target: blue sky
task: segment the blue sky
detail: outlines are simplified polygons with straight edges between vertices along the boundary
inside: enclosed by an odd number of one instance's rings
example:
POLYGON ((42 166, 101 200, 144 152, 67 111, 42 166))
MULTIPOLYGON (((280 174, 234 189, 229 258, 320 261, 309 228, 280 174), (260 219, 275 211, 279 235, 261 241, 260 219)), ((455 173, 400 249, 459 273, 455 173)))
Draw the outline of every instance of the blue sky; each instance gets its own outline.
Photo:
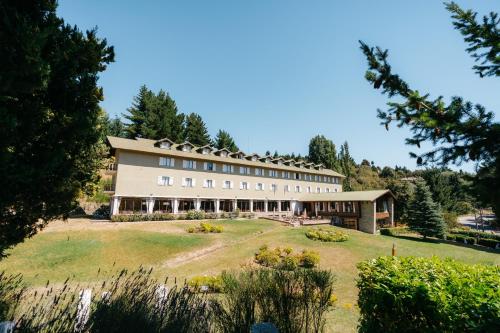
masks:
MULTIPOLYGON (((366 62, 359 49, 358 40, 389 49, 392 67, 417 90, 448 98, 457 94, 482 105, 500 115, 500 81, 494 78, 481 79, 471 71, 473 61, 464 51, 465 45, 460 34, 452 28, 449 15, 440 1, 272 1, 268 0, 226 1, 119 1, 61 0, 57 12, 69 23, 87 29, 97 26, 100 35, 116 48, 116 60, 101 76, 100 83, 104 87, 105 99, 102 105, 111 116, 123 114, 143 83, 153 90, 165 89, 175 99, 180 111, 186 113, 197 112, 205 119, 212 136, 221 128, 229 130, 242 150, 264 154, 265 150, 306 154, 309 139, 317 134, 324 134, 338 146, 347 139, 353 155, 358 162, 365 158, 379 165, 404 165, 415 169, 415 161, 407 155, 412 148, 403 144, 408 130, 393 128, 387 133, 376 117, 376 108, 384 108, 387 100, 364 80, 366 62)), ((473 8, 483 15, 491 10, 500 12, 500 1, 457 1, 462 7, 473 8)), ((472 165, 461 167, 471 171, 472 165)))

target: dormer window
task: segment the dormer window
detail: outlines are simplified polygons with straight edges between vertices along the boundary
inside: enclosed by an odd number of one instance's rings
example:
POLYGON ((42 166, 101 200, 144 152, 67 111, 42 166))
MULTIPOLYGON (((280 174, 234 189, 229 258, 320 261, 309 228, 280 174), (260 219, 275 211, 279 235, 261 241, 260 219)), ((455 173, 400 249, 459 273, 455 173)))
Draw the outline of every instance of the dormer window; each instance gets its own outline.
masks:
POLYGON ((229 154, 225 151, 222 151, 221 154, 222 157, 227 157, 228 155, 229 154))
POLYGON ((192 147, 188 145, 183 145, 182 147, 182 151, 185 152, 191 152, 192 147))
POLYGON ((171 148, 171 144, 168 142, 161 142, 160 144, 160 148, 165 149, 169 149, 171 148))
POLYGON ((202 150, 202 154, 209 154, 210 152, 211 151, 207 148, 205 148, 202 150))
POLYGON ((257 161, 257 157, 256 156, 252 156, 251 160, 253 161, 257 161))

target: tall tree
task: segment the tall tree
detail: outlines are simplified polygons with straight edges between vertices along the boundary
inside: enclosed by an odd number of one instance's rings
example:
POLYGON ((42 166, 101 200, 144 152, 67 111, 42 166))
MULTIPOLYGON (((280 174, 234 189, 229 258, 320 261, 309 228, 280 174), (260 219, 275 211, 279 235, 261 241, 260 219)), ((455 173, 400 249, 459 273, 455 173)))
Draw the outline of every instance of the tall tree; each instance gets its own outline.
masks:
POLYGON ((339 172, 346 177, 343 182, 343 187, 344 191, 352 191, 352 178, 356 168, 355 162, 350 154, 349 147, 347 140, 341 147, 338 160, 339 160, 339 164, 340 168, 339 172))
POLYGON ((444 235, 446 226, 437 204, 433 201, 431 193, 428 186, 423 181, 419 181, 416 185, 413 198, 409 205, 408 224, 409 228, 421 234, 425 238, 429 236, 440 236, 444 235))
POLYGON ((119 117, 115 116, 115 118, 111 119, 106 115, 104 121, 105 131, 105 135, 113 136, 118 137, 126 137, 125 128, 124 124, 123 123, 119 117))
POLYGON ((143 84, 140 88, 138 95, 133 98, 132 106, 127 109, 128 113, 122 116, 130 122, 126 124, 125 131, 127 137, 133 139, 137 137, 144 137, 144 124, 146 120, 151 109, 151 105, 155 97, 153 92, 144 85, 143 84))
POLYGON ((184 134, 185 139, 195 145, 204 146, 202 145, 207 145, 211 144, 211 139, 207 129, 206 125, 200 115, 195 113, 191 113, 186 117, 185 130, 185 136, 184 134))
MULTIPOLYGON (((418 90, 411 89, 409 85, 397 75, 392 73, 392 69, 388 62, 388 51, 370 47, 361 41, 361 48, 367 59, 369 68, 365 76, 375 89, 382 88, 382 93, 391 98, 396 96, 398 101, 389 101, 387 111, 378 110, 378 115, 386 129, 394 121, 399 126, 409 126, 413 136, 406 140, 407 144, 419 147, 422 142, 430 141, 435 149, 419 155, 411 153, 412 157, 417 158, 417 164, 437 163, 444 166, 450 163, 458 164, 468 161, 476 162, 480 167, 475 180, 477 194, 483 202, 492 205, 498 216, 500 209, 500 123, 494 121, 494 113, 486 111, 483 106, 464 101, 461 97, 453 97, 448 105, 441 97, 431 99, 428 94, 420 94, 418 90), (483 191, 487 187, 490 191, 483 191)), ((500 76, 500 19, 497 13, 491 13, 479 22, 476 19, 477 14, 470 10, 464 10, 453 2, 445 4, 451 14, 454 27, 461 32, 468 46, 467 50, 478 63, 472 68, 481 76, 500 76)))
POLYGON ((334 170, 339 171, 339 164, 338 162, 336 148, 333 142, 322 135, 317 135, 310 140, 309 147, 309 160, 314 163, 319 164, 323 164, 326 168, 334 170))
POLYGON ((214 144, 215 148, 220 149, 226 148, 233 152, 237 152, 239 149, 238 147, 235 143, 233 138, 231 137, 229 133, 223 130, 219 130, 214 140, 214 144))
POLYGON ((82 33, 77 27, 65 23, 56 13, 57 1, 53 0, 27 1, 5 0, 0 2, 0 75, 1 79, 0 92, 0 175, 0 256, 5 255, 5 250, 26 238, 32 236, 50 220, 66 216, 74 208, 81 192, 91 192, 98 181, 105 148, 102 142, 102 113, 98 104, 103 98, 103 91, 97 84, 98 76, 114 58, 113 48, 103 39, 97 38, 96 29, 82 33))

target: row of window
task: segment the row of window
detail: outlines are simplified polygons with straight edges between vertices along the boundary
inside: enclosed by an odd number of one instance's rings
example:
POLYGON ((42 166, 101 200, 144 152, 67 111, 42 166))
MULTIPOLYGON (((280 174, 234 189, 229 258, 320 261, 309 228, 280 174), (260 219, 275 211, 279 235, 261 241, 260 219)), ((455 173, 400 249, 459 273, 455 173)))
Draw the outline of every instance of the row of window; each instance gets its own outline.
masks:
MULTIPOLYGON (((284 171, 281 171, 281 179, 291 179, 309 181, 324 182, 328 183, 339 184, 339 178, 337 177, 315 175, 304 173, 284 171)), ((159 157, 159 165, 163 167, 174 167, 175 163, 175 159, 170 157, 159 157)), ((184 159, 181 166, 185 169, 197 169, 197 162, 194 160, 190 160, 184 159)), ((217 171, 217 165, 213 162, 203 162, 203 170, 208 171, 217 171)), ((235 173, 235 166, 230 164, 222 164, 221 172, 226 173, 235 173)), ((245 175, 252 175, 251 167, 241 166, 239 168, 239 173, 245 175)), ((253 168, 255 176, 266 176, 265 168, 253 168)), ((275 178, 280 177, 279 171, 277 170, 268 169, 267 176, 275 178)))
MULTIPOLYGON (((158 185, 163 186, 172 186, 174 183, 174 178, 167 176, 158 176, 158 185)), ((194 178, 186 177, 182 177, 182 187, 196 187, 196 181, 194 178)), ((215 188, 215 180, 211 179, 205 179, 203 182, 203 188, 215 188)), ((227 189, 234 189, 234 182, 229 180, 225 180, 222 185, 222 188, 227 189)), ((317 186, 315 190, 310 186, 305 187, 306 193, 313 193, 313 191, 317 193, 322 193, 322 188, 317 186)), ((239 189, 244 190, 248 190, 251 188, 249 182, 239 182, 239 189)), ((255 183, 255 190, 264 191, 266 187, 264 183, 257 182, 259 183, 255 183)), ((278 184, 270 184, 269 189, 270 191, 274 192, 278 191, 278 184)), ((294 192, 298 193, 302 192, 302 185, 295 185, 294 192)), ((283 190, 285 192, 291 192, 292 190, 291 185, 284 185, 283 190)), ((332 191, 328 187, 324 189, 324 192, 329 193, 332 191)), ((334 192, 337 192, 337 189, 334 189, 334 192)))

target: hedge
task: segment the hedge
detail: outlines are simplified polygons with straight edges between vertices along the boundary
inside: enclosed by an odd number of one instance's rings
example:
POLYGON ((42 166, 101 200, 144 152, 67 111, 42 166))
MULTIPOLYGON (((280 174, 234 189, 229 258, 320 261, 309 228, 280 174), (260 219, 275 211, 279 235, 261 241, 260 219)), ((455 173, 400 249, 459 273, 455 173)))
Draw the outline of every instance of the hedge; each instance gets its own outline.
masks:
POLYGON ((332 230, 328 230, 320 228, 316 228, 318 229, 313 229, 309 230, 305 233, 306 237, 312 240, 318 240, 324 242, 340 242, 347 241, 349 236, 345 233, 341 231, 332 230))
POLYGON ((254 218, 256 214, 250 213, 227 212, 217 213, 207 213, 200 211, 191 210, 184 214, 177 214, 175 215, 170 213, 162 214, 158 213, 148 214, 126 214, 114 215, 110 218, 112 222, 128 222, 151 221, 179 220, 190 220, 213 219, 217 219, 236 218, 239 216, 243 218, 254 218))
POLYGON ((498 241, 500 241, 500 235, 497 234, 484 232, 471 230, 457 229, 453 229, 448 232, 451 234, 465 235, 466 236, 477 238, 477 237, 485 239, 494 239, 498 241))
POLYGON ((358 304, 361 316, 359 327, 359 332, 500 332, 500 267, 485 265, 469 265, 457 262, 450 259, 442 260, 436 257, 428 258, 402 257, 381 257, 359 263, 358 268, 360 272, 357 284, 359 291, 358 304))
POLYGON ((409 229, 408 227, 393 227, 391 228, 382 228, 380 229, 380 233, 381 235, 392 236, 398 236, 400 235, 412 233, 409 229))

